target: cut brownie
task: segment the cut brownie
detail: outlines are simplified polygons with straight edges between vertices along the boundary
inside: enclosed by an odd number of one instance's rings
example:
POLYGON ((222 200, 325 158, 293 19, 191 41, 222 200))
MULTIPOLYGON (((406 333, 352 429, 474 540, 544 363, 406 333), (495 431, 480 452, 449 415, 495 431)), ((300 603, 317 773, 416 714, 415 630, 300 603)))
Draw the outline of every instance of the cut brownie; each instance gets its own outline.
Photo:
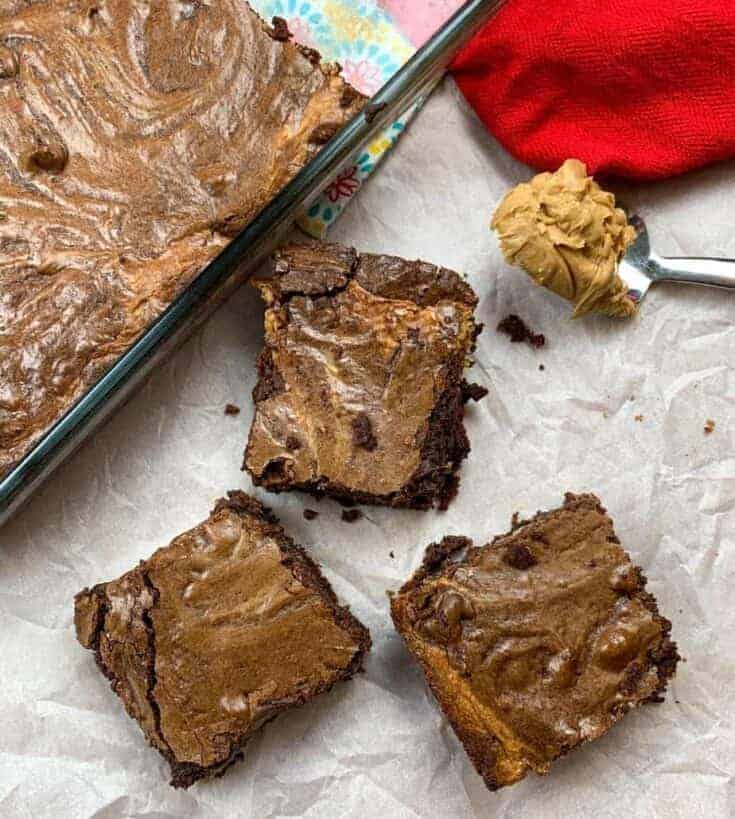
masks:
POLYGON ((425 509, 437 504, 444 509, 456 490, 458 468, 470 449, 463 423, 463 404, 475 392, 463 382, 463 374, 480 328, 472 316, 478 298, 458 273, 419 261, 410 262, 390 256, 358 254, 353 249, 333 244, 316 243, 289 247, 276 254, 274 277, 256 282, 267 303, 265 348, 259 359, 259 381, 254 391, 255 413, 243 464, 256 483, 272 491, 298 489, 357 502, 425 509))
POLYGON ((670 636, 671 623, 659 615, 655 599, 645 590, 646 580, 620 546, 610 519, 594 495, 567 495, 563 507, 516 524, 511 532, 478 549, 467 538, 449 537, 429 548, 422 568, 391 600, 392 617, 410 652, 420 661, 431 688, 480 775, 491 790, 519 781, 530 769, 546 775, 551 762, 578 745, 600 737, 629 710, 644 703, 659 702, 680 658, 670 636))
POLYGON ((149 742, 163 754, 171 766, 173 786, 186 787, 202 778, 221 774, 242 755, 245 744, 257 730, 284 710, 308 701, 359 671, 370 644, 369 632, 337 601, 331 587, 307 554, 289 539, 267 509, 243 492, 230 492, 228 498, 219 501, 207 521, 180 536, 121 578, 83 591, 75 598, 75 625, 80 644, 95 651, 98 665, 131 716, 138 721, 149 742))

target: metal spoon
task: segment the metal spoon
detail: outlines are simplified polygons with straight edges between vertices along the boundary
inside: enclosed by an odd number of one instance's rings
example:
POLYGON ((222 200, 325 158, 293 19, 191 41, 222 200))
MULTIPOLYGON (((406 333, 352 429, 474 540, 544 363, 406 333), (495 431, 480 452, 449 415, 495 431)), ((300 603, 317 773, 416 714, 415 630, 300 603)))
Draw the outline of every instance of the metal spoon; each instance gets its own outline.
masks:
POLYGON ((637 239, 629 248, 620 264, 619 273, 621 277, 630 288, 629 297, 638 304, 644 298, 651 284, 659 282, 673 282, 702 285, 735 290, 735 260, 708 258, 662 257, 651 251, 649 235, 645 223, 640 216, 631 216, 629 222, 637 231, 637 239))

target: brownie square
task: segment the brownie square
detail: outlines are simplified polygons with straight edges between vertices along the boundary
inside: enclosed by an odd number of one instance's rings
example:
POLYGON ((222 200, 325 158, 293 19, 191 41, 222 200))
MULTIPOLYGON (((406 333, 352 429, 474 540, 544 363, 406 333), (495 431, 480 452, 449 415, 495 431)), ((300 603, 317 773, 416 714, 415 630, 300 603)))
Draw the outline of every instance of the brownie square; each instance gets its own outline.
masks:
POLYGON ((83 590, 75 597, 75 624, 79 643, 95 652, 97 663, 128 712, 139 723, 148 741, 169 761, 174 787, 187 787, 202 778, 221 774, 242 755, 246 742, 262 726, 282 712, 310 700, 358 672, 371 643, 369 633, 345 607, 340 607, 330 586, 310 557, 287 537, 270 512, 255 499, 238 491, 219 501, 206 521, 180 536, 116 580, 83 590))
POLYGON ((660 701, 679 658, 670 636, 671 623, 659 615, 655 599, 645 590, 646 579, 621 547, 606 511, 594 495, 567 495, 561 508, 515 524, 511 532, 478 549, 464 537, 449 537, 429 547, 423 565, 391 600, 392 619, 410 651, 422 666, 431 689, 488 789, 494 790, 524 778, 529 770, 546 775, 551 762, 579 745, 600 737, 631 708, 660 701))
POLYGON ((463 423, 464 401, 481 395, 462 380, 480 330, 472 315, 478 299, 468 284, 455 272, 423 262, 358 252, 335 244, 315 243, 288 247, 276 254, 273 278, 255 281, 266 301, 265 346, 259 360, 259 381, 254 391, 255 413, 243 464, 256 484, 274 492, 295 489, 355 502, 424 509, 437 505, 444 509, 456 492, 458 468, 470 449, 463 423))

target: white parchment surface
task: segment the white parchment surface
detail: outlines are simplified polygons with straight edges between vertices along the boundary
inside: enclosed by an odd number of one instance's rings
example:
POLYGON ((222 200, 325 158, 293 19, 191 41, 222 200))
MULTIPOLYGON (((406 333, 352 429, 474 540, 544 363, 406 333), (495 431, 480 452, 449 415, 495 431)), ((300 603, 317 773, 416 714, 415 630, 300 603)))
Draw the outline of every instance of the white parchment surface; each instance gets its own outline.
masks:
MULTIPOLYGON (((504 191, 532 173, 509 158, 476 121, 450 81, 445 81, 331 235, 362 249, 424 258, 465 272, 481 298, 478 318, 486 323, 472 376, 491 390, 485 402, 469 406, 467 422, 473 450, 463 468, 460 495, 446 514, 366 508, 361 522, 343 523, 338 505, 324 500, 313 523, 303 520, 302 509, 316 502, 298 494, 266 496, 290 533, 320 561, 337 592, 371 630, 374 643, 365 674, 300 710, 281 717, 248 745, 246 759, 220 780, 177 792, 169 787, 167 766, 146 742, 72 632, 72 597, 82 587, 115 577, 206 516, 214 500, 228 489, 252 487, 239 468, 250 421, 254 363, 262 341, 262 308, 254 290, 245 287, 67 464, 0 534, 0 817, 69 817, 365 817, 722 817, 735 815, 735 378, 735 293, 663 285, 651 291, 639 320, 626 324, 597 318, 571 322, 569 307, 505 265, 486 223, 504 191), (535 777, 493 795, 485 790, 390 624, 386 589, 396 589, 418 565, 426 543, 454 532, 482 542, 507 529, 512 512, 530 513, 559 504, 565 490, 597 492, 612 513, 623 544, 643 568, 685 658, 665 704, 631 713, 604 738, 557 763, 547 778, 535 777), (493 329, 508 312, 517 312, 549 340, 541 352, 510 343, 493 329), (224 416, 228 401, 243 407, 239 417, 224 416), (703 434, 707 418, 717 422, 712 435, 703 434)), ((655 248, 667 254, 735 256, 735 165, 729 163, 665 184, 620 192, 649 221, 655 248)))

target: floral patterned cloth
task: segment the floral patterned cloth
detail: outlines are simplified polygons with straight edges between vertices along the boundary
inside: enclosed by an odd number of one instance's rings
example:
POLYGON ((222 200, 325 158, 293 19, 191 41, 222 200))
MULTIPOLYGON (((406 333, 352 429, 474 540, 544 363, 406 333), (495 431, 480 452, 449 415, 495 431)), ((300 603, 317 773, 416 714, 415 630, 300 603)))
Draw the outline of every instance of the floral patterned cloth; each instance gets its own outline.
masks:
POLYGON ((395 22, 416 48, 420 47, 429 37, 441 27, 462 4, 464 0, 380 0, 381 4, 392 17, 395 22))
MULTIPOLYGON (((371 96, 388 80, 413 53, 413 46, 399 31, 388 12, 382 9, 376 0, 250 0, 250 4, 268 22, 275 16, 285 19, 296 41, 319 51, 325 61, 338 62, 347 81, 364 94, 371 96)), ((299 226, 315 237, 323 237, 329 226, 339 215, 355 195, 363 183, 396 141, 415 111, 415 106, 388 128, 363 151, 354 165, 341 173, 323 194, 299 220, 299 226)))

